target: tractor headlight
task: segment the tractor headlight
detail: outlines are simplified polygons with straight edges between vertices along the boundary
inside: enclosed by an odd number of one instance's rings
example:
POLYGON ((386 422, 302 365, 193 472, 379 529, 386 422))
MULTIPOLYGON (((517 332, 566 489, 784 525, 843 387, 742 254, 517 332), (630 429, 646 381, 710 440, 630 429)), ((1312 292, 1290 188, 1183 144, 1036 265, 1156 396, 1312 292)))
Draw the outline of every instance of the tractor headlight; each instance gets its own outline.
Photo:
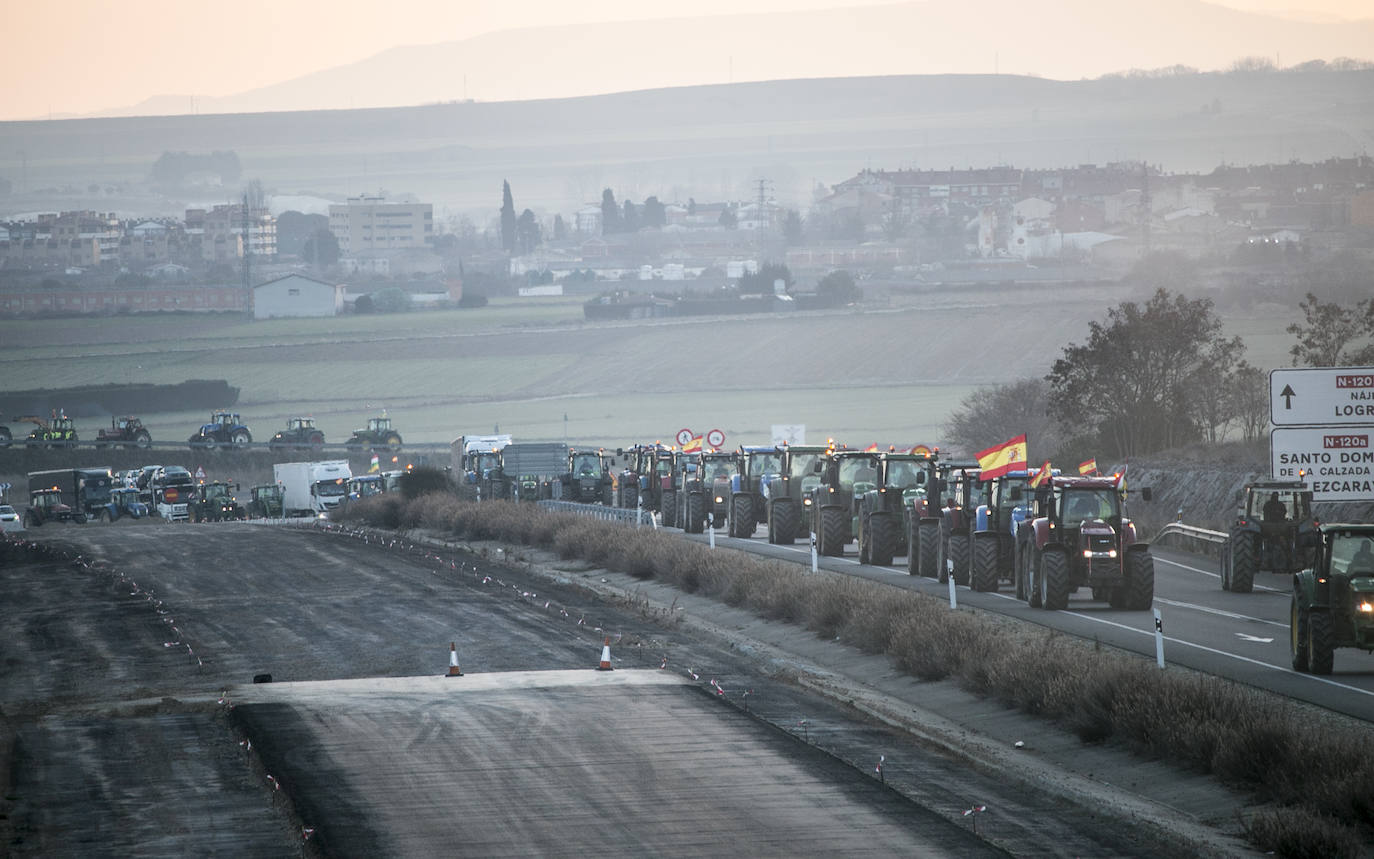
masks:
POLYGON ((1374 612, 1374 604, 1368 601, 1360 602, 1357 607, 1358 611, 1365 613, 1369 613, 1374 612))
POLYGON ((714 503, 718 504, 723 503, 723 497, 721 496, 715 496, 714 501, 714 503))

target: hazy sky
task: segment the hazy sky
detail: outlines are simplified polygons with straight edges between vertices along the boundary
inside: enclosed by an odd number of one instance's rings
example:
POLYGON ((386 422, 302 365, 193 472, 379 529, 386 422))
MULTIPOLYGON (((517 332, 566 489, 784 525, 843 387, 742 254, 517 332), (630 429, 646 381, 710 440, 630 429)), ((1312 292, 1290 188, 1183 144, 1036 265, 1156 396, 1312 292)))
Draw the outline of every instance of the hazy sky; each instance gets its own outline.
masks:
MULTIPOLYGON (((690 4, 620 0, 403 0, 387 3, 365 0, 246 0, 225 5, 173 0, 144 0, 132 5, 112 5, 100 0, 67 0, 58 3, 22 2, 7 4, 5 50, 0 53, 0 71, 9 83, 0 93, 0 120, 83 113, 138 103, 151 96, 167 94, 226 96, 362 59, 391 47, 458 40, 491 31, 543 25, 877 5, 882 0, 694 0, 690 4)), ((1220 6, 1318 19, 1374 17, 1369 0, 1215 0, 1220 6)), ((628 75, 623 88, 634 89, 637 83, 628 75)))

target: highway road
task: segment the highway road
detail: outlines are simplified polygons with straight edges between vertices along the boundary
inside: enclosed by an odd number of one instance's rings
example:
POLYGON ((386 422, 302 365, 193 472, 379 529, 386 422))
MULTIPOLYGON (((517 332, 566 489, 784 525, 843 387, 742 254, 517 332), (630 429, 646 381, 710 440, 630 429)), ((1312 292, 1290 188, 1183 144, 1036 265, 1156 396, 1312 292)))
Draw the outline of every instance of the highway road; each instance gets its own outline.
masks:
MULTIPOLYGON (((1222 592, 1216 560, 1156 546, 1151 550, 1155 560, 1156 582, 1154 606, 1161 612, 1166 661, 1221 676, 1374 723, 1374 655, 1351 649, 1336 650, 1333 674, 1322 677, 1292 671, 1289 652, 1290 580, 1278 575, 1258 578, 1252 594, 1222 592)), ((1093 601, 1085 588, 1072 596, 1067 610, 1051 611, 1030 607, 1005 585, 1000 593, 980 593, 958 586, 956 598, 960 605, 996 612, 1152 657, 1156 654, 1153 613, 1115 610, 1103 602, 1093 601)), ((888 568, 859 565, 855 544, 848 545, 845 557, 821 557, 819 567, 912 589, 947 600, 948 586, 932 580, 908 575, 904 557, 888 568)), ((717 545, 810 565, 810 547, 801 541, 791 546, 770 545, 761 526, 752 539, 715 536, 717 545)), ((683 535, 687 539, 708 543, 709 535, 683 535)))
MULTIPOLYGON (((585 854, 930 855, 1130 855, 1145 833, 1132 813, 1109 814, 1097 793, 1091 806, 1068 802, 1043 787, 933 751, 912 735, 860 716, 851 706, 793 684, 773 660, 737 648, 735 640, 677 625, 631 600, 611 603, 576 582, 586 565, 533 572, 509 565, 495 548, 489 557, 408 546, 400 536, 357 537, 243 523, 172 524, 145 522, 46 527, 34 535, 42 546, 73 546, 82 562, 42 553, 0 552, 0 785, 0 852, 15 856, 222 855, 450 855, 469 841, 505 855, 585 854), (595 667, 605 635, 613 636, 613 681, 596 680, 595 667), (446 678, 450 642, 456 642, 466 677, 446 678), (529 675, 549 671, 573 677, 527 688, 529 675), (983 820, 961 816, 974 799, 992 809, 983 820), (873 765, 886 758, 884 786, 873 765)), ((1003 728, 1053 748, 1052 728, 998 708, 1003 728)))

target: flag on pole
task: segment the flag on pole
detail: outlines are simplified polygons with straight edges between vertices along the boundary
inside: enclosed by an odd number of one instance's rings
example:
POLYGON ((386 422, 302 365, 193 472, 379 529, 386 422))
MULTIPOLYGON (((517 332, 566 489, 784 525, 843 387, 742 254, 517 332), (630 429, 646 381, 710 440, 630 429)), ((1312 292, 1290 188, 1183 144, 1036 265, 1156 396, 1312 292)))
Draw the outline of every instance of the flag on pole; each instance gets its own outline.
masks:
POLYGON ((1127 465, 1123 465, 1122 470, 1116 474, 1116 487, 1118 492, 1125 493, 1127 490, 1127 480, 1126 475, 1128 464, 1127 465))
POLYGON ((1098 473, 1098 467, 1095 458, 1091 458, 1079 464, 1077 472, 1081 475, 1094 475, 1098 473))
POLYGON ((378 454, 373 454, 370 462, 369 473, 378 472, 380 469, 380 463, 378 454))
POLYGON ((703 436, 697 435, 684 444, 682 448, 682 453, 696 453, 702 451, 703 440, 703 436))
POLYGON ((1029 482, 1030 488, 1039 488, 1051 474, 1051 465, 1049 460, 1046 460, 1040 469, 1037 470, 1031 477, 1029 482))
POLYGON ((876 442, 871 444, 871 445, 864 449, 864 452, 878 452, 879 448, 876 442))
POLYGON ((1004 475, 1009 471, 1027 468, 1027 444, 1025 434, 1021 434, 1002 444, 986 449, 975 454, 981 470, 981 479, 987 480, 1004 475))

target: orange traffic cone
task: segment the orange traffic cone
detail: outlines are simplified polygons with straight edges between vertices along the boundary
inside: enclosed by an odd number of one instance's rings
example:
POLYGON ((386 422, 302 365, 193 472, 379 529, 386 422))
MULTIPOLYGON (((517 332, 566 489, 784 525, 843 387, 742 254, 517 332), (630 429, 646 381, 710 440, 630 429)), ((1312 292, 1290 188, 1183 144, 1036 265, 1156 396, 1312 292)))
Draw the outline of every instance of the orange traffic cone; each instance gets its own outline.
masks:
POLYGON ((450 662, 447 676, 452 677, 462 676, 462 672, 460 668, 456 651, 456 643, 451 643, 450 658, 450 662))
POLYGON ((609 637, 605 637, 600 662, 596 670, 601 671, 608 671, 613 670, 610 660, 610 656, 609 637))

